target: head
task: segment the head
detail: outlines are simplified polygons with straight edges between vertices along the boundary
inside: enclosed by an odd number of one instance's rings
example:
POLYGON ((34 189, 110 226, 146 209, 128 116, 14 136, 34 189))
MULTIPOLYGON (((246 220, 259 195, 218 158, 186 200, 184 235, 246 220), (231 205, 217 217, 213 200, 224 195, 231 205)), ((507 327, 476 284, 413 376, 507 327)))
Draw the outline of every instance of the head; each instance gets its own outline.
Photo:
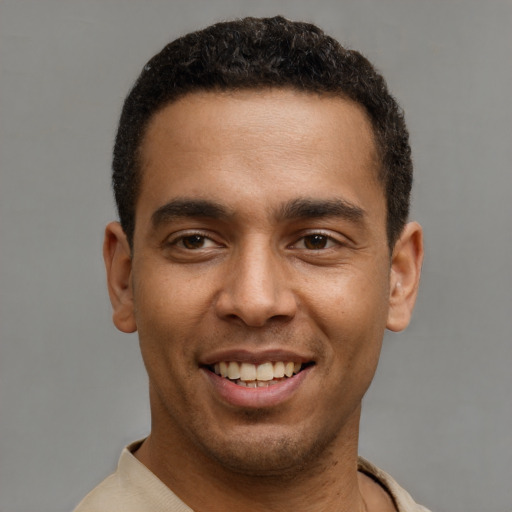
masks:
POLYGON ((115 324, 122 332, 138 331, 142 355, 149 375, 152 421, 151 435, 157 456, 171 455, 179 463, 201 460, 201 470, 222 468, 248 475, 293 474, 317 463, 317 469, 356 452, 360 403, 374 375, 385 328, 400 330, 407 326, 416 295, 422 253, 421 230, 416 223, 406 224, 411 168, 407 135, 399 109, 386 90, 383 80, 360 54, 346 50, 313 26, 277 18, 269 20, 249 19, 215 26, 175 41, 149 62, 125 103, 115 150, 113 179, 122 222, 107 225, 104 252, 115 324))
POLYGON ((113 169, 113 185, 121 224, 132 246, 135 224, 135 211, 141 183, 140 148, 147 127, 153 116, 167 105, 192 92, 253 90, 273 88, 286 88, 316 94, 332 95, 351 100, 363 107, 370 120, 379 161, 377 172, 386 200, 387 215, 386 222, 389 248, 393 247, 407 221, 412 180, 412 165, 408 135, 401 109, 388 91, 384 79, 361 53, 346 49, 316 26, 275 17, 267 19, 250 18, 217 24, 173 41, 147 63, 124 103, 114 150, 113 169))

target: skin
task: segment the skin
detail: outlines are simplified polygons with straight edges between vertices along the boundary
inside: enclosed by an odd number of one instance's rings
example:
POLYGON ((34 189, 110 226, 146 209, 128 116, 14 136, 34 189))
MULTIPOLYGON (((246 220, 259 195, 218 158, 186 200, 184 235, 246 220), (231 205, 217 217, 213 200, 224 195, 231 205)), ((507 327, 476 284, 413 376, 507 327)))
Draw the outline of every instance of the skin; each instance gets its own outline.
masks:
POLYGON ((143 358, 149 375, 153 430, 135 455, 196 512, 216 509, 322 511, 395 510, 391 499, 381 487, 357 471, 357 449, 361 401, 374 375, 385 329, 401 330, 407 327, 416 296, 423 252, 421 228, 415 222, 407 225, 391 254, 386 236, 386 203, 381 184, 377 180, 377 161, 371 126, 362 108, 344 99, 285 90, 269 90, 226 93, 193 93, 164 108, 151 119, 142 146, 142 185, 137 203, 133 252, 118 222, 106 227, 104 253, 115 326, 126 333, 138 330, 143 358), (223 358, 260 362, 292 357, 311 366, 294 378, 299 383, 276 404, 256 392, 245 403, 231 402, 219 393, 218 381, 205 366, 223 358), (176 214, 188 209, 190 215, 176 214))

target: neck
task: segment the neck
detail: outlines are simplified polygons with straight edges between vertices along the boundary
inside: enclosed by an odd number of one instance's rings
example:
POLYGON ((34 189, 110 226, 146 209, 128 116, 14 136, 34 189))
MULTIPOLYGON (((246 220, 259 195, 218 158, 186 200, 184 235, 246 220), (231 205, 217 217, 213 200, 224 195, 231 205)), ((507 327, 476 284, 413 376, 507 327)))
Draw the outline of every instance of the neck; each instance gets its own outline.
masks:
POLYGON ((327 512, 350 512, 366 510, 357 470, 357 453, 359 418, 359 409, 337 438, 313 459, 308 460, 306 464, 271 474, 244 474, 225 467, 208 457, 194 444, 167 425, 162 429, 154 424, 151 434, 136 453, 136 457, 167 485, 180 499, 197 512, 208 512, 212 510, 242 510, 250 512, 269 512, 287 510, 302 512, 321 510, 327 512), (202 489, 199 496, 196 489, 202 489))

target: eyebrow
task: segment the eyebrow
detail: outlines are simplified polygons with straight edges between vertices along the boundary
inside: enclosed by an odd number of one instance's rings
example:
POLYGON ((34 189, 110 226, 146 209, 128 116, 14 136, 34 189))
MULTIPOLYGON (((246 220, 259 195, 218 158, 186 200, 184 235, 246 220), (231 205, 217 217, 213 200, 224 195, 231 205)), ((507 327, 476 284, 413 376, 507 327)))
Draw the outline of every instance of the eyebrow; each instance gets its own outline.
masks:
MULTIPOLYGON (((357 223, 361 223, 365 216, 365 211, 355 204, 339 198, 326 200, 307 198, 299 198, 290 201, 281 206, 276 215, 277 220, 291 220, 305 218, 339 217, 357 223)), ((210 200, 182 198, 177 198, 158 208, 152 215, 152 223, 154 228, 180 218, 199 217, 224 220, 233 216, 233 212, 221 204, 210 200)))
POLYGON ((278 217, 284 219, 316 218, 331 217, 339 217, 357 223, 363 222, 366 212, 362 208, 348 201, 339 198, 326 200, 307 198, 299 198, 286 203, 279 212, 278 217))
POLYGON ((224 219, 232 215, 226 208, 218 203, 208 200, 177 198, 165 204, 157 209, 152 215, 152 223, 154 227, 179 218, 188 217, 201 217, 217 219, 224 219))

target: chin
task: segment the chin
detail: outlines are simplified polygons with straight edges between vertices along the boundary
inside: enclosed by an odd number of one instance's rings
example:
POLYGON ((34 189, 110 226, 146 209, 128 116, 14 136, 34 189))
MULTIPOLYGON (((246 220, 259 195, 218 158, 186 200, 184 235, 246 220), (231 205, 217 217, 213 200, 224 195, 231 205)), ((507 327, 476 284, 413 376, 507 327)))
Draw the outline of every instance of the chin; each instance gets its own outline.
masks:
POLYGON ((294 478, 303 471, 304 466, 311 465, 322 459, 321 455, 326 451, 336 435, 312 438, 308 436, 295 436, 278 432, 279 429, 273 429, 269 432, 260 432, 253 427, 249 427, 245 432, 225 440, 226 442, 202 443, 202 451, 228 471, 242 475, 267 477, 278 475, 282 478, 294 478))

